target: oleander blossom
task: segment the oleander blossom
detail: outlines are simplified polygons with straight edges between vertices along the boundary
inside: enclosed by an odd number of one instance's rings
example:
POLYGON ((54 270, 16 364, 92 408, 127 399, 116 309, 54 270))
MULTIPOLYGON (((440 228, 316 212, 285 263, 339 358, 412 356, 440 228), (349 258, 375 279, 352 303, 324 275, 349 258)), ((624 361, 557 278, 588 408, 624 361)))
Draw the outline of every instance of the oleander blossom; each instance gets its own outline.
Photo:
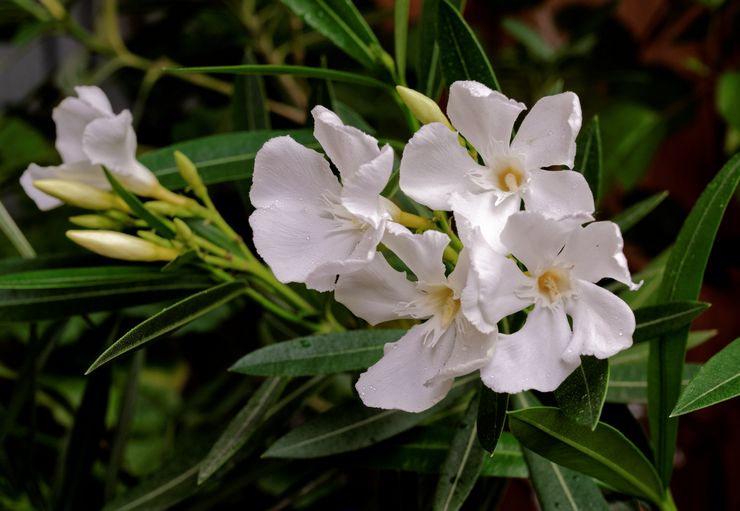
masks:
POLYGON ((607 358, 631 346, 635 323, 634 313, 625 302, 596 283, 605 278, 615 279, 634 290, 640 286, 633 283, 623 252, 623 242, 618 225, 608 221, 595 222, 583 227, 549 219, 536 212, 518 212, 511 215, 501 235, 502 244, 527 268, 526 274, 515 265, 501 264, 499 253, 484 242, 476 244, 471 254, 470 288, 480 287, 499 298, 492 300, 481 300, 481 294, 470 293, 462 295, 462 308, 480 328, 493 327, 505 316, 533 305, 521 329, 510 335, 499 334, 490 362, 480 370, 483 382, 494 391, 512 393, 533 389, 545 392, 555 390, 580 363, 581 354, 607 358))
POLYGON ((393 166, 393 151, 388 144, 379 149, 377 140, 355 128, 344 125, 336 114, 320 105, 311 110, 315 123, 314 135, 341 176, 341 185, 323 155, 298 143, 288 136, 273 138, 262 147, 256 157, 250 199, 256 210, 249 218, 256 248, 281 282, 302 282, 312 289, 326 291, 334 289, 337 275, 357 270, 370 262, 375 256, 377 246, 396 206, 379 195, 387 183, 393 166))
POLYGON ((414 200, 435 210, 452 210, 474 228, 479 228, 489 244, 502 251, 499 237, 509 215, 519 210, 522 202, 527 210, 536 211, 549 218, 572 218, 575 224, 593 220, 594 201, 588 185, 581 173, 568 170, 544 170, 554 165, 572 168, 576 150, 575 140, 581 125, 582 117, 578 97, 571 92, 542 97, 525 117, 512 140, 512 133, 515 122, 525 106, 477 82, 459 81, 451 85, 447 112, 453 125, 470 143, 482 160, 482 165, 459 143, 458 134, 441 123, 430 123, 421 128, 411 139, 404 152, 401 164, 400 185, 402 190, 414 200))
POLYGON ((416 276, 417 281, 410 281, 404 273, 393 269, 381 254, 359 271, 339 276, 334 296, 355 314, 373 324, 401 318, 411 318, 425 321, 412 327, 399 341, 385 344, 383 358, 361 375, 356 385, 360 397, 367 406, 418 412, 429 408, 445 397, 452 385, 455 377, 470 373, 486 365, 490 359, 497 333, 495 326, 486 332, 480 331, 468 320, 462 310, 460 301, 468 276, 467 254, 464 249, 454 270, 446 277, 442 257, 449 240, 448 235, 435 231, 427 231, 422 234, 413 234, 399 224, 390 224, 382 243, 397 255, 416 276))
POLYGON ((137 138, 132 126, 132 115, 127 109, 115 115, 107 96, 100 88, 93 86, 79 86, 74 88, 78 97, 66 97, 53 111, 52 116, 56 126, 56 148, 62 159, 62 165, 42 167, 32 163, 21 176, 20 181, 25 192, 41 210, 48 210, 59 206, 63 203, 58 199, 42 192, 33 186, 33 181, 43 179, 56 179, 78 181, 107 191, 111 188, 100 166, 105 166, 127 188, 135 193, 146 196, 160 187, 156 177, 145 167, 136 160, 137 138))

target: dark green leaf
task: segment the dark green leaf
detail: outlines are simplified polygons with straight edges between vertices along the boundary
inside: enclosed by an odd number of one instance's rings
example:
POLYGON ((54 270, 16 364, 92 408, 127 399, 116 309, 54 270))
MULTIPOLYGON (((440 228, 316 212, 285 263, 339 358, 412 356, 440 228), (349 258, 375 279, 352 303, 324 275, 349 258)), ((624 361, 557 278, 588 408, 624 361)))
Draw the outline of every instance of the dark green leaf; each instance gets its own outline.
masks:
POLYGON ((165 224, 161 218, 149 211, 139 199, 133 194, 124 188, 118 181, 113 174, 104 168, 103 170, 115 193, 121 197, 131 209, 132 212, 145 221, 153 229, 160 235, 168 239, 173 239, 175 236, 175 231, 165 224))
MULTIPOLYGON (((608 402, 625 403, 646 403, 648 399, 648 386, 647 361, 646 358, 636 362, 631 362, 612 365, 610 373, 610 379, 606 398, 608 402)), ((692 377, 696 375, 701 366, 697 364, 686 364, 683 369, 683 376, 681 382, 682 387, 686 385, 692 377)))
POLYGON ((505 393, 498 393, 482 385, 480 393, 480 402, 478 412, 477 427, 478 438, 482 446, 487 451, 492 453, 495 449, 498 441, 504 427, 509 399, 509 395, 505 393))
POLYGON ((663 501, 664 493, 660 479, 647 458, 625 437, 619 431, 604 423, 599 423, 594 430, 577 424, 567 418, 557 408, 543 407, 533 407, 509 413, 509 424, 512 432, 523 446, 556 463, 599 479, 618 490, 628 494, 643 497, 660 505, 663 501))
POLYGON ((281 0, 309 25, 324 35, 339 48, 367 68, 373 68, 379 63, 382 50, 376 37, 361 14, 350 0, 281 0))
POLYGON ((25 236, 1 201, 0 202, 0 231, 11 243, 19 255, 26 258, 34 258, 37 254, 25 236))
MULTIPOLYGON (((647 362, 649 350, 649 343, 639 343, 615 355, 609 359, 611 369, 616 365, 641 361, 647 362)), ((690 332, 687 347, 689 349, 699 345, 716 336, 718 330, 701 330, 690 332)))
POLYGON ((552 61, 555 55, 555 50, 545 42, 539 34, 527 25, 515 18, 510 18, 506 17, 501 23, 502 27, 507 32, 525 47, 530 54, 540 60, 546 62, 552 61))
POLYGON ((300 376, 332 373, 365 369, 379 360, 383 353, 383 344, 396 341, 406 332, 402 330, 387 330, 377 329, 351 331, 310 336, 270 345, 254 351, 244 356, 232 366, 229 370, 249 375, 300 376))
POLYGON ((724 118, 726 122, 736 130, 740 130, 740 71, 726 71, 719 76, 716 87, 716 108, 718 113, 724 118))
POLYGON ((637 203, 626 209, 611 219, 615 223, 618 225, 623 233, 627 231, 650 213, 667 198, 669 192, 663 191, 647 198, 637 203))
POLYGON ((397 73, 400 83, 405 83, 406 65, 406 60, 408 37, 409 0, 396 0, 394 7, 394 47, 397 73))
MULTIPOLYGON (((740 178, 740 154, 736 154, 708 185, 685 221, 672 250, 666 267, 658 297, 659 302, 665 302, 697 299, 712 246, 726 207, 732 198, 740 178)), ((677 433, 677 419, 669 417, 678 400, 688 332, 688 327, 655 340, 651 343, 648 374, 649 388, 649 413, 651 434, 656 453, 656 466, 665 484, 669 483, 672 470, 677 433)))
POLYGON ((589 356, 582 356, 580 366, 556 389, 555 394, 559 408, 570 419, 581 425, 595 429, 598 423, 605 400, 609 375, 609 365, 608 360, 589 356))
POLYGON ((695 376, 684 389, 671 416, 677 416, 727 400, 740 395, 740 338, 738 338, 708 360, 695 376))
POLYGON ((0 275, 0 289, 58 289, 119 284, 129 282, 134 283, 153 280, 171 280, 172 276, 163 274, 158 267, 138 265, 139 266, 102 266, 82 268, 67 268, 30 271, 0 275))
POLYGON ((229 133, 210 136, 187 141, 144 154, 139 158, 140 162, 154 172, 162 185, 170 189, 180 189, 186 186, 175 163, 173 153, 178 150, 187 155, 197 167, 202 180, 207 184, 250 179, 256 154, 265 142, 274 137, 288 135, 301 144, 319 147, 309 130, 284 130, 282 131, 262 131, 229 133))
POLYGON ((418 89, 428 97, 436 98, 440 73, 439 66, 439 47, 437 41, 437 22, 439 6, 439 0, 423 0, 419 26, 417 32, 419 36, 417 62, 417 75, 418 89))
POLYGON ((89 373, 117 357, 132 350, 141 348, 147 343, 157 339, 200 317, 218 307, 236 298, 244 293, 246 283, 240 282, 227 282, 210 288, 190 296, 170 306, 136 326, 125 334, 99 356, 87 370, 85 374, 89 373))
POLYGON ((633 337, 633 342, 641 342, 650 340, 688 326, 698 316, 711 305, 704 302, 686 301, 668 303, 643 307, 635 311, 636 327, 633 337))
MULTIPOLYGON (((231 110, 232 114, 232 124, 235 131, 270 130, 270 121, 264 82, 262 76, 252 75, 240 75, 235 79, 231 110)), ((247 53, 243 61, 246 64, 254 64, 255 60, 251 53, 247 53)))
POLYGON ((482 83, 495 90, 501 90, 490 63, 480 43, 458 10, 447 0, 439 0, 439 7, 437 25, 437 39, 439 47, 441 67, 446 81, 448 85, 459 80, 474 80, 482 83))
POLYGON ((198 484, 201 484, 211 476, 245 444, 256 430, 272 405, 278 398, 287 383, 287 379, 278 377, 265 380, 252 396, 246 404, 231 421, 203 461, 200 466, 198 477, 198 484))
POLYGON ((602 182, 603 160, 600 129, 598 116, 594 116, 586 129, 580 134, 577 146, 578 151, 575 170, 583 174, 593 194, 595 203, 598 204, 601 198, 602 192, 601 186, 602 182))
POLYGON ((450 445, 447 456, 443 464, 433 499, 433 510, 438 511, 446 511, 460 509, 478 479, 484 462, 485 452, 477 439, 476 426, 476 421, 478 413, 479 400, 477 397, 472 400, 463 416, 450 445))

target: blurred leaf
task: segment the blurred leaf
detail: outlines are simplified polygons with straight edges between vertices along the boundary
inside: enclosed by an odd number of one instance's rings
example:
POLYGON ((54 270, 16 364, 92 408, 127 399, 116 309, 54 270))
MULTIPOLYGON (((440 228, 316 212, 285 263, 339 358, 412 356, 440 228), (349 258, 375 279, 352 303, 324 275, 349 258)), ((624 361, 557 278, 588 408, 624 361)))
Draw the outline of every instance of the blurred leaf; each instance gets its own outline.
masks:
MULTIPOLYGON (((267 104, 267 98, 263 77, 255 75, 239 75, 234 81, 234 92, 232 98, 232 124, 235 131, 246 131, 269 130, 271 126, 267 104)), ((245 64, 254 64, 255 60, 251 53, 247 53, 244 60, 245 64)))
POLYGON ((148 210, 139 199, 137 196, 130 192, 121 185, 113 174, 108 171, 107 169, 103 168, 106 177, 110 183, 114 192, 121 197, 135 215, 142 219, 154 230, 161 236, 168 239, 175 239, 175 231, 165 224, 161 218, 148 210))
POLYGON ((406 60, 408 40, 409 1, 410 0, 395 0, 394 5, 394 45, 396 66, 399 83, 406 84, 406 60))
POLYGON ((350 0, 281 0, 285 4, 307 23, 325 36, 339 48, 367 68, 374 68, 380 61, 382 49, 375 35, 361 14, 350 0))
POLYGON ((433 499, 433 510, 438 511, 459 510, 472 490, 479 476, 484 461, 485 453, 477 438, 476 425, 478 410, 479 398, 475 397, 470 403, 450 444, 447 456, 441 467, 440 475, 433 499))
POLYGON ((616 292, 633 310, 655 304, 658 289, 659 290, 666 264, 670 254, 671 247, 668 247, 656 257, 651 260, 645 267, 636 274, 632 275, 633 281, 638 282, 643 281, 643 285, 638 290, 634 291, 630 290, 621 283, 615 282, 607 284, 606 288, 616 292))
POLYGON ((345 124, 355 127, 368 134, 372 135, 376 135, 376 130, 371 126, 367 122, 359 113, 341 101, 338 100, 333 103, 333 108, 335 112, 345 124))
POLYGON ((708 360, 684 389, 671 415, 673 417, 704 408, 740 395, 740 367, 738 363, 740 359, 740 338, 738 338, 708 360))
MULTIPOLYGON (((609 359, 611 369, 616 365, 634 362, 642 360, 647 361, 649 350, 649 343, 639 343, 615 355, 609 359)), ((701 330, 690 332, 687 347, 689 349, 702 344, 717 335, 717 330, 701 330)))
POLYGON ((102 266, 79 268, 45 269, 0 275, 0 289, 57 289, 119 284, 124 283, 137 283, 143 281, 171 280, 172 276, 161 272, 158 267, 140 265, 134 266, 102 266))
POLYGON ((556 389, 555 394, 558 406, 564 415, 578 424, 588 427, 593 430, 597 426, 605 400, 609 375, 609 364, 607 359, 600 359, 590 356, 581 356, 581 365, 556 389))
POLYGON ((583 174, 593 194, 595 203, 598 204, 601 198, 602 192, 601 188, 603 168, 603 160, 599 122, 598 116, 594 116, 592 120, 587 127, 579 136, 577 157, 575 170, 583 174))
MULTIPOLYGON (((646 358, 639 361, 611 365, 610 379, 606 398, 608 402, 625 403, 646 403, 648 400, 648 386, 647 363, 646 358)), ((681 382, 681 387, 685 386, 693 376, 697 374, 701 366, 697 364, 686 364, 683 369, 683 376, 681 382)))
POLYGON ((633 205, 616 215, 611 220, 619 226, 622 233, 627 231, 650 213, 667 198, 669 192, 663 191, 649 197, 633 205))
POLYGON ((504 427, 509 399, 509 394, 503 393, 497 393, 485 386, 482 386, 480 392, 480 402, 478 410, 477 425, 477 430, 478 438, 482 446, 486 451, 491 452, 495 451, 496 446, 504 427))
POLYGON ((25 258, 33 258, 37 256, 35 251, 27 239, 1 201, 0 202, 0 230, 11 243, 19 254, 25 258))
POLYGON ((726 122, 736 130, 740 130, 740 71, 728 71, 721 74, 717 80, 715 97, 716 99, 716 109, 726 122))
POLYGON ((639 342, 647 341, 680 329, 689 325, 693 320, 707 309, 710 304, 703 302, 687 301, 685 302, 675 302, 643 307, 635 311, 636 329, 633 335, 633 342, 639 342))
POLYGON ((214 309, 244 294, 246 286, 245 282, 225 282, 190 296, 170 306, 136 326, 125 334, 101 354, 87 370, 86 375, 115 358, 132 350, 141 348, 147 343, 155 340, 202 316, 214 309))
POLYGON ((660 479, 647 458, 620 432, 607 424, 599 423, 594 430, 577 424, 566 418, 557 408, 543 407, 533 407, 509 413, 509 424, 512 432, 523 446, 556 463, 599 479, 618 490, 628 494, 643 497, 659 505, 663 502, 664 492, 660 479))
POLYGON ((439 46, 437 42, 437 20, 439 8, 439 0, 422 0, 421 15, 417 32, 419 36, 417 62, 417 89, 430 98, 436 98, 440 73, 439 66, 439 46))
POLYGON ((179 150, 188 156, 196 166, 205 184, 211 184, 230 181, 250 179, 256 153, 266 141, 274 137, 288 135, 301 144, 318 146, 309 130, 284 130, 282 131, 269 131, 239 132, 209 136, 180 143, 141 155, 138 161, 154 172, 162 185, 170 189, 180 189, 186 186, 180 175, 174 160, 173 151, 179 150))
POLYGON ((23 120, 11 117, 0 117, 0 185, 10 178, 17 177, 17 172, 34 162, 40 165, 49 164, 58 161, 58 156, 52 144, 35 128, 23 120))
POLYGON ((507 17, 502 20, 501 25, 504 30, 525 47, 530 54, 537 59, 544 62, 549 62, 553 61, 556 53, 554 49, 546 43, 538 33, 527 25, 515 18, 507 17))
MULTIPOLYGON (((697 299, 712 246, 726 207, 732 198, 740 180, 740 154, 736 154, 707 186, 686 219, 679 233, 668 260, 658 296, 658 302, 665 302, 697 299)), ((678 400, 688 332, 688 326, 676 332, 664 336, 651 343, 648 374, 649 388, 649 415, 652 438, 656 454, 656 466, 663 482, 667 485, 671 475, 677 436, 677 419, 669 417, 678 400)))
POLYGON ((341 332, 309 336, 269 345, 249 353, 236 362, 229 370, 249 375, 298 376, 325 374, 354 370, 365 369, 379 360, 383 353, 383 344, 396 341, 406 332, 402 330, 392 330, 374 329, 341 332))
POLYGON ((441 67, 447 84, 451 85, 454 81, 463 80, 475 80, 482 83, 495 90, 500 91, 500 87, 490 63, 480 43, 458 10, 447 0, 439 0, 439 7, 437 25, 437 39, 439 47, 441 67))
POLYGON ((231 421, 200 465, 198 476, 198 484, 201 484, 211 476, 227 461, 249 440, 250 436, 254 433, 271 406, 278 398, 287 383, 286 379, 277 377, 265 380, 251 397, 247 403, 231 421))

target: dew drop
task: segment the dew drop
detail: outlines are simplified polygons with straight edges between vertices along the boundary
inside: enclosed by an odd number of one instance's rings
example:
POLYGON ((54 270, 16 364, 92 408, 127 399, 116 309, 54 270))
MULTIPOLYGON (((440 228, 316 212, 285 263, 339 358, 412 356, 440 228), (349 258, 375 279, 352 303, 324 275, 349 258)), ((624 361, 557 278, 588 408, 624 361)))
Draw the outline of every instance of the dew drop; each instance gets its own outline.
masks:
POLYGON ((620 330, 618 333, 618 336, 621 337, 625 334, 622 333, 624 332, 620 330))
POLYGON ((371 391, 374 391, 372 392, 376 391, 376 390, 375 386, 371 385, 370 385, 368 389, 371 391))
POLYGON ((308 235, 305 237, 306 241, 310 241, 311 239, 310 235, 308 235))

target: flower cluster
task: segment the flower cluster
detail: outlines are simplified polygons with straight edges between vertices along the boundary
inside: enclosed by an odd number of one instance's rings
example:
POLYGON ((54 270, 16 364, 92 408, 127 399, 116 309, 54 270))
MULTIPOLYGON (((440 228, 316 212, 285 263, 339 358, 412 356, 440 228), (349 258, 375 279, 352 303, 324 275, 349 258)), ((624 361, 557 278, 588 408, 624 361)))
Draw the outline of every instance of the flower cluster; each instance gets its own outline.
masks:
POLYGON ((256 248, 281 282, 301 282, 318 291, 334 290, 337 301, 372 325, 403 318, 421 320, 397 342, 386 344, 383 358, 361 375, 355 387, 368 406, 415 411, 427 409, 445 396, 456 377, 478 370, 485 385, 498 392, 514 393, 529 389, 552 392, 579 365, 581 354, 606 358, 630 346, 635 325, 634 314, 622 300, 596 284, 607 277, 635 289, 625 258, 620 230, 613 222, 594 221, 594 200, 584 176, 572 170, 552 170, 573 167, 581 115, 578 97, 570 91, 540 99, 523 120, 512 138, 514 124, 526 106, 476 82, 464 81, 451 85, 447 115, 423 126, 406 145, 400 164, 400 189, 410 198, 434 211, 438 223, 404 212, 382 195, 393 169, 393 151, 370 136, 342 123, 334 113, 322 107, 314 108, 315 136, 338 172, 340 181, 322 154, 304 147, 287 136, 270 140, 257 155, 250 198, 257 209, 250 218, 256 248), (510 315, 527 313, 522 327, 513 332, 499 332, 498 324, 510 315), (394 268, 384 255, 391 251, 404 266, 394 268), (445 211, 454 214, 456 232, 449 228, 445 211))

